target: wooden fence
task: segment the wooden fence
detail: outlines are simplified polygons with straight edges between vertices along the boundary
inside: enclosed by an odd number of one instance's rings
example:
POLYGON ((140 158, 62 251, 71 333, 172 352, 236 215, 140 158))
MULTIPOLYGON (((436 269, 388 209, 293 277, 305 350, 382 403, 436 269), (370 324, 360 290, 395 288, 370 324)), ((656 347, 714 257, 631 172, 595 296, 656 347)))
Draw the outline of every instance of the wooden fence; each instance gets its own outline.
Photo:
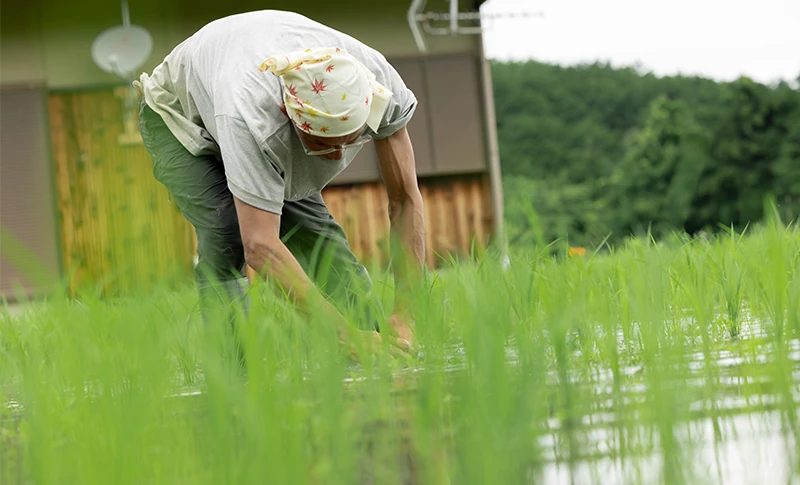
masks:
MULTIPOLYGON (((441 258, 449 254, 468 253, 474 241, 479 246, 486 244, 492 228, 489 188, 485 176, 465 176, 426 178, 419 181, 424 204, 424 217, 426 228, 426 261, 429 266, 437 266, 441 258)), ((388 238, 389 232, 388 201, 385 189, 380 182, 343 187, 332 186, 323 191, 323 196, 333 216, 345 230, 354 253, 369 260, 385 264, 388 255, 388 238)))
MULTIPOLYGON (((89 284, 99 285, 106 294, 122 294, 147 288, 152 282, 190 274, 196 245, 193 231, 174 203, 170 203, 167 191, 152 176, 152 160, 138 138, 135 115, 125 118, 124 100, 127 89, 73 93, 52 93, 49 98, 50 124, 64 266, 70 273, 70 284, 73 289, 89 284)), ((420 185, 425 207, 427 262, 434 267, 441 256, 469 251, 474 239, 480 245, 486 243, 492 228, 491 196, 485 174, 422 178, 420 185)), ((387 196, 382 184, 377 182, 344 186, 331 186, 323 191, 323 196, 333 215, 346 231, 354 253, 363 260, 383 264, 387 259, 389 226, 387 196)))
POLYGON ((69 273, 70 287, 74 290, 85 285, 98 285, 106 294, 123 294, 145 288, 151 283, 191 272, 194 243, 193 231, 174 204, 169 202, 167 190, 154 180, 149 155, 141 143, 121 142, 120 136, 124 134, 123 105, 111 90, 86 93, 51 94, 49 98, 50 124, 64 267, 69 273))

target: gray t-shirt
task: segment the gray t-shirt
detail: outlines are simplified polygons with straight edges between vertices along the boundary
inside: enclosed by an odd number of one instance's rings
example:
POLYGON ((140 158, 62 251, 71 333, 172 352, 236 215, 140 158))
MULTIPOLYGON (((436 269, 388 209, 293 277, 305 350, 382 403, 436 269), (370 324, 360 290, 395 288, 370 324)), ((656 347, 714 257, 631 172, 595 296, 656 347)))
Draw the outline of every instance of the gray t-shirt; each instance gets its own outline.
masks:
POLYGON ((179 141, 195 156, 211 154, 221 157, 225 168, 229 189, 236 197, 257 208, 280 214, 285 200, 298 200, 318 192, 349 165, 357 153, 356 149, 348 149, 343 160, 335 161, 307 155, 289 120, 281 109, 283 103, 280 80, 268 72, 259 72, 259 65, 270 56, 319 47, 339 47, 359 60, 376 75, 376 80, 394 93, 378 132, 371 135, 377 139, 388 137, 406 125, 416 109, 417 100, 396 71, 380 53, 351 37, 295 13, 266 10, 230 16, 210 23, 175 48, 153 72, 149 79, 143 75, 145 103, 161 116, 179 141))

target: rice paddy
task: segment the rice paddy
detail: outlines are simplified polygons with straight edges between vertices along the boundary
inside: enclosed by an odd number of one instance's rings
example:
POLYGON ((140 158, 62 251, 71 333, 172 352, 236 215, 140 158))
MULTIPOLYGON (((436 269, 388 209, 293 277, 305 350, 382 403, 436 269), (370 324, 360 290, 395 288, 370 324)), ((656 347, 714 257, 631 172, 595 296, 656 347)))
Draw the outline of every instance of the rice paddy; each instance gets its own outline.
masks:
MULTIPOLYGON (((419 357, 394 359, 386 348, 352 363, 339 352, 330 324, 319 316, 301 318, 264 284, 253 287, 251 311, 237 322, 248 363, 244 373, 233 364, 231 339, 223 327, 204 327, 197 313, 193 288, 164 290, 142 297, 106 300, 88 294, 33 304, 16 316, 4 310, 0 330, 0 484, 250 484, 533 484, 537 483, 716 484, 797 483, 800 477, 798 402, 800 398, 800 231, 773 221, 744 235, 727 232, 707 239, 633 240, 618 249, 552 257, 543 249, 512 253, 508 266, 488 254, 429 274, 415 296, 419 357)), ((391 277, 373 272, 383 299, 392 301, 391 277)))

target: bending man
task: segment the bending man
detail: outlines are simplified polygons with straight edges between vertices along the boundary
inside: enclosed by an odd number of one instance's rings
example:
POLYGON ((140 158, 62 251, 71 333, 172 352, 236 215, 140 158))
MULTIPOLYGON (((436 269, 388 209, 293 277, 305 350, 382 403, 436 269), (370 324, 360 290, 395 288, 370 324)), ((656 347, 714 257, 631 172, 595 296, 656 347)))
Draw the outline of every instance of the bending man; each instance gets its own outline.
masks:
MULTIPOLYGON (((397 289, 394 308, 387 320, 394 345, 409 347, 412 337, 408 292, 422 269, 424 250, 423 205, 416 178, 413 149, 406 128, 418 101, 383 55, 346 35, 294 13, 267 10, 231 16, 209 23, 175 48, 149 76, 145 73, 136 84, 143 92, 140 114, 140 129, 145 145, 154 160, 154 176, 166 186, 185 217, 197 230, 199 263, 195 269, 202 307, 210 305, 221 287, 227 299, 242 297, 248 281, 242 276, 246 264, 280 284, 303 310, 322 307, 344 327, 344 317, 325 297, 369 294, 372 281, 351 251, 343 230, 333 219, 321 196, 321 189, 346 168, 363 146, 374 143, 390 203, 393 267, 397 289)), ((361 335, 377 342, 380 334, 367 329, 361 335)))

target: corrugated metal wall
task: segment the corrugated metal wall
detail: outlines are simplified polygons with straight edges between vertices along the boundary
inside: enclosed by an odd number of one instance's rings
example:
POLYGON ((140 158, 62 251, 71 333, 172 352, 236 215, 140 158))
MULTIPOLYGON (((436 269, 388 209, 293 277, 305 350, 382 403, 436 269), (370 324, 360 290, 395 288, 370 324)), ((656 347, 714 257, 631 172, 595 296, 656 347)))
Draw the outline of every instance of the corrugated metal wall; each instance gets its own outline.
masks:
POLYGON ((0 220, 2 235, 0 246, 0 294, 10 299, 15 298, 14 292, 20 290, 23 296, 29 296, 50 291, 58 281, 59 268, 52 180, 48 154, 45 94, 41 88, 0 89, 0 220))
MULTIPOLYGON (((473 173, 482 173, 488 170, 483 122, 480 65, 480 59, 474 54, 465 53, 446 55, 391 59, 392 64, 418 98, 419 106, 408 128, 414 146, 417 171, 420 176, 473 173)), ((340 183, 379 181, 379 172, 375 150, 371 147, 362 151, 349 167, 333 183, 340 183)))

